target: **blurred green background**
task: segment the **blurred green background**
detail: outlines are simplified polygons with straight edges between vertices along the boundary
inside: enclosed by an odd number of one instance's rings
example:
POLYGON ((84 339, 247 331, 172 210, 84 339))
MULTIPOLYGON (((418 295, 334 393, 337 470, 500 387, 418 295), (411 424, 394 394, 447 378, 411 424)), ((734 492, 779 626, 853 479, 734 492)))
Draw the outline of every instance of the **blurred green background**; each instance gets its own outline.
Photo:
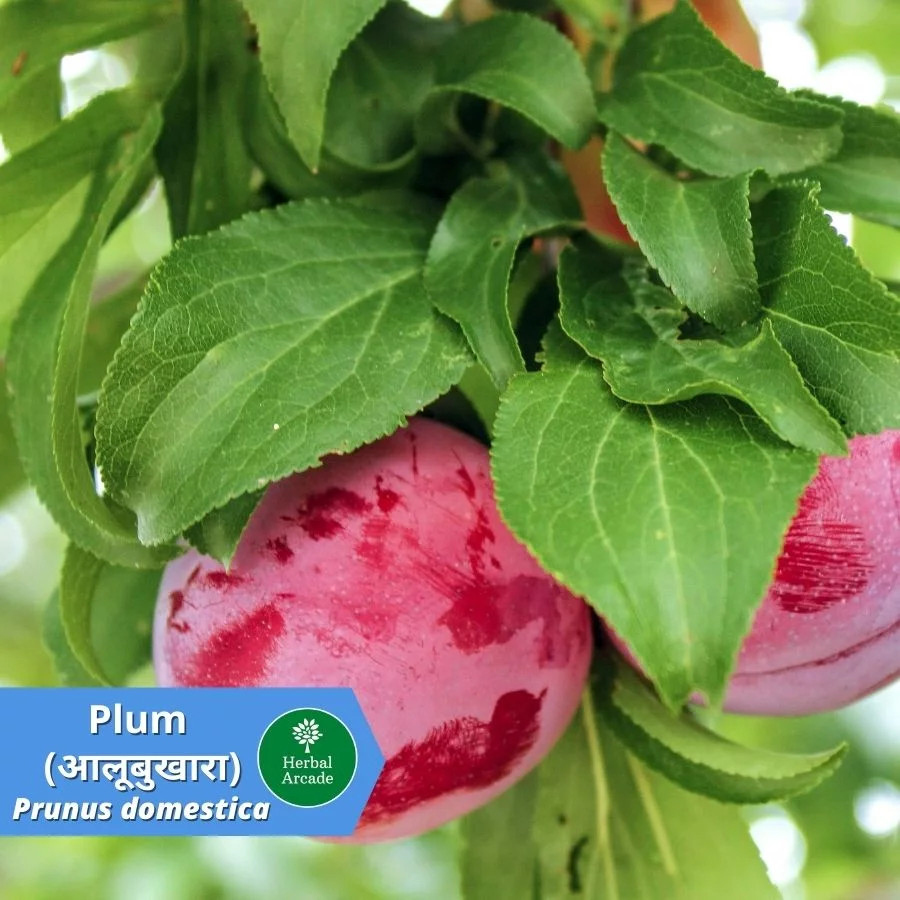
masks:
MULTIPOLYGON (((89 839, 0 839, 0 900, 246 900, 295 897, 310 900, 395 900, 406 898, 449 900, 458 897, 455 868, 456 832, 452 826, 415 840, 362 848, 329 845, 297 838, 89 839)), ((751 830, 772 877, 789 900, 900 900, 900 683, 838 714, 786 721, 724 717, 717 723, 727 734, 748 743, 795 751, 825 749, 844 739, 853 747, 840 772, 816 791, 789 804, 746 809, 751 830)), ((746 0, 744 6, 759 31, 766 69, 787 87, 809 87, 865 103, 886 103, 900 111, 900 0, 746 0)), ((54 685, 54 673, 41 641, 42 609, 57 580, 64 540, 31 492, 15 489, 20 477, 5 452, 0 459, 0 685, 54 685)), ((116 231, 105 248, 97 284, 97 297, 105 296, 141 274, 168 249, 166 209, 160 189, 154 188, 133 216, 116 231)), ((128 82, 133 74, 128 47, 118 46, 67 57, 62 64, 64 113, 82 107, 93 94, 128 82)), ((884 279, 900 282, 900 232, 835 215, 835 226, 846 234, 865 263, 884 279)), ((10 447, 11 435, 0 407, 0 447, 10 447)), ((418 0, 412 5, 437 13, 444 1, 418 0)), ((3 723, 0 742, 12 739, 11 723, 3 723)))

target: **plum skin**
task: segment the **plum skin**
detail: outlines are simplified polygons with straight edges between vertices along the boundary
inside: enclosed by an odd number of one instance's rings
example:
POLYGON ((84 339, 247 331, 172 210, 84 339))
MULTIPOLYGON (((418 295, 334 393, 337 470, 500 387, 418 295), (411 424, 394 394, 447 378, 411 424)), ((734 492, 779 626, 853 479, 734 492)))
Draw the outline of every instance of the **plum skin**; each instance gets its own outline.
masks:
MULTIPOLYGON (((724 707, 725 711, 757 715, 802 715, 832 711, 864 697, 900 678, 900 431, 889 430, 877 435, 851 438, 849 457, 823 457, 816 475, 802 495, 797 512, 787 532, 774 577, 739 652, 737 664, 728 685, 724 707)), ((609 630, 614 643, 634 660, 619 637, 609 630)))
POLYGON ((413 419, 407 427, 349 455, 328 457, 322 466, 270 485, 242 537, 230 570, 192 550, 164 571, 154 620, 154 665, 160 686, 348 686, 354 689, 387 762, 351 840, 365 842, 409 836, 433 828, 486 803, 522 777, 546 755, 574 716, 586 681, 592 650, 591 619, 587 606, 546 574, 500 520, 494 501, 487 448, 459 431, 426 419, 413 419))

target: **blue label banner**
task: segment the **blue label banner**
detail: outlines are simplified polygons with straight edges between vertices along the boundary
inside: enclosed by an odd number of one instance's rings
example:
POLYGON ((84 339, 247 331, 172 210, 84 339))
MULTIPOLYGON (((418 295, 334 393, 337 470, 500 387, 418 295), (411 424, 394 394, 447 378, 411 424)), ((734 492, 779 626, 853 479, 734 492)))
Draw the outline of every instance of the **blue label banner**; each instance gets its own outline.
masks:
POLYGON ((5 688, 0 690, 2 761, 0 768, 0 835, 274 835, 345 836, 352 833, 385 762, 352 690, 343 688, 5 688))

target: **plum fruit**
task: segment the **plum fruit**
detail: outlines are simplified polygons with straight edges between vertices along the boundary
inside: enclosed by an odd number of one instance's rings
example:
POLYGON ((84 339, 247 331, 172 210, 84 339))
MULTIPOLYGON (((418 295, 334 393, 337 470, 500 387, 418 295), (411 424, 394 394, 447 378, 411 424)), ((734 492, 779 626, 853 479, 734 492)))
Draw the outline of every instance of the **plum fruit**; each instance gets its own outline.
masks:
POLYGON ((574 715, 586 680, 592 649, 591 619, 587 606, 547 575, 501 521, 493 498, 488 449, 463 433, 428 419, 414 419, 406 428, 346 456, 329 456, 321 466, 270 485, 241 539, 230 570, 193 550, 169 565, 162 580, 154 625, 154 660, 158 683, 168 686, 352 686, 387 761, 352 839, 368 842, 413 835, 447 822, 487 802, 523 776, 546 755, 574 715))
MULTIPOLYGON (((805 491, 785 539, 775 575, 739 653, 737 665, 728 686, 724 707, 727 711, 760 715, 802 715, 838 709, 900 678, 900 431, 886 431, 879 435, 852 438, 848 457, 823 457, 818 472, 805 491)), ((614 642, 630 657, 619 637, 613 635, 614 642)))
POLYGON ((796 715, 836 709, 869 694, 900 677, 900 430, 850 440, 850 457, 823 457, 818 473, 805 492, 785 540, 775 576, 740 653, 737 668, 729 686, 726 709, 755 714, 796 715))

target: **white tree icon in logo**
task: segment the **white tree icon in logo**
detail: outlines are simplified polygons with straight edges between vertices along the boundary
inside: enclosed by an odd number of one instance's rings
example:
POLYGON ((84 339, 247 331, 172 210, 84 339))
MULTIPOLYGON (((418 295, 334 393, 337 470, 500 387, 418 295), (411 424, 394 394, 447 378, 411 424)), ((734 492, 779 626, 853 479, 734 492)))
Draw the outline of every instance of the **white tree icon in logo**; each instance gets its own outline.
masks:
POLYGON ((309 754, 311 745, 317 741, 323 736, 315 719, 305 719, 300 723, 296 724, 293 728, 293 736, 296 741, 305 746, 305 753, 309 754))

